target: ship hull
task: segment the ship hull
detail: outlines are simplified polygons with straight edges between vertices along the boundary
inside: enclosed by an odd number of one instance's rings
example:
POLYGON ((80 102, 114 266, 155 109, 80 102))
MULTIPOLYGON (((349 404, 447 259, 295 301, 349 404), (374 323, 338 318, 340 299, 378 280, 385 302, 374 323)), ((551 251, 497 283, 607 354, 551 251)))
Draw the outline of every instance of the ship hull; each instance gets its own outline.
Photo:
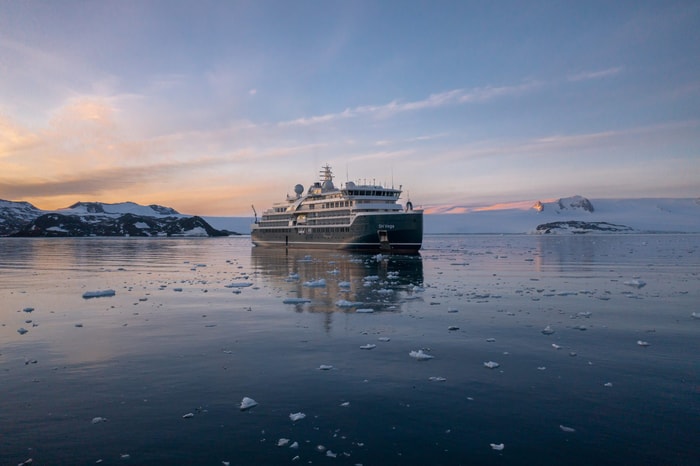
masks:
POLYGON ((367 250, 405 252, 415 252, 421 248, 423 233, 423 211, 412 211, 410 212, 358 214, 350 226, 344 227, 299 225, 288 228, 261 228, 257 225, 253 225, 251 232, 251 238, 254 245, 266 247, 310 248, 353 250, 367 250))

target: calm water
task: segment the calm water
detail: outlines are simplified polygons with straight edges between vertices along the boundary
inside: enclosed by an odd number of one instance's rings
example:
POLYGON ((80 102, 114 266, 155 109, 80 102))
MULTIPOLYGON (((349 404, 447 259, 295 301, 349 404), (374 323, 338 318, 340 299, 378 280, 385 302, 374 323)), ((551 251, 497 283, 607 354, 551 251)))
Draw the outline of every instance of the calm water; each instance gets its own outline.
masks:
POLYGON ((251 248, 248 238, 196 239, 0 239, 0 464, 14 465, 30 459, 36 464, 274 464, 412 465, 503 464, 700 464, 700 318, 700 254, 700 235, 548 237, 544 236, 428 236, 420 255, 377 258, 371 255, 313 251, 301 252, 251 248), (115 290, 113 297, 83 298, 85 291, 115 290), (239 409, 243 396, 255 399, 259 405, 243 412, 239 409), (417 349, 435 357, 426 361, 408 356, 417 349), (304 413, 307 417, 292 422, 290 413, 304 413), (303 298, 309 302, 286 304, 288 298, 303 298), (492 370, 483 365, 489 360, 500 364, 492 370))

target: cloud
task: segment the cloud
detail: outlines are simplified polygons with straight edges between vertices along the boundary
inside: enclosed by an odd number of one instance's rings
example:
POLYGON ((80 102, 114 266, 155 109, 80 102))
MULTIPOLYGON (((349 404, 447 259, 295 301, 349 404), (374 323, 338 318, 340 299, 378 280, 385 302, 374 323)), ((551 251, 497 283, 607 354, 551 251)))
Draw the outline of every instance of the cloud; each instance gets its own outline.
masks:
POLYGON ((619 66, 602 70, 592 71, 583 72, 568 76, 567 80, 572 82, 581 81, 591 80, 604 78, 616 75, 620 73, 623 69, 623 67, 619 66))
POLYGON ((471 89, 458 89, 432 94, 422 100, 403 102, 396 100, 380 105, 367 105, 348 108, 341 112, 309 117, 305 117, 278 123, 279 127, 296 126, 310 126, 340 120, 365 116, 376 118, 388 118, 402 113, 487 101, 505 96, 522 94, 536 89, 541 86, 540 82, 533 81, 517 85, 496 87, 490 86, 471 89))

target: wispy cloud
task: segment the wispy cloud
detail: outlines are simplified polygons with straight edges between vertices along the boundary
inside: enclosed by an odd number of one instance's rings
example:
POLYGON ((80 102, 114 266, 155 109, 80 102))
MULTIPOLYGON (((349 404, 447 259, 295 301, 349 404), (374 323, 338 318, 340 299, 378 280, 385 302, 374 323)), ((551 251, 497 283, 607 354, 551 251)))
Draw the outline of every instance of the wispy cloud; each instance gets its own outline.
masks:
POLYGON ((534 90, 541 86, 541 82, 533 81, 521 84, 509 86, 489 86, 470 89, 458 89, 432 94, 421 100, 405 102, 394 100, 385 104, 358 106, 354 108, 347 108, 341 112, 309 117, 305 117, 279 123, 278 126, 284 127, 291 126, 309 126, 331 122, 339 120, 364 116, 376 118, 388 118, 401 113, 440 108, 449 106, 462 105, 470 103, 483 102, 502 97, 521 94, 534 90))
POLYGON ((619 74, 623 69, 622 65, 617 67, 613 67, 602 70, 590 71, 583 72, 567 76, 567 80, 572 82, 599 79, 608 77, 613 76, 619 74))

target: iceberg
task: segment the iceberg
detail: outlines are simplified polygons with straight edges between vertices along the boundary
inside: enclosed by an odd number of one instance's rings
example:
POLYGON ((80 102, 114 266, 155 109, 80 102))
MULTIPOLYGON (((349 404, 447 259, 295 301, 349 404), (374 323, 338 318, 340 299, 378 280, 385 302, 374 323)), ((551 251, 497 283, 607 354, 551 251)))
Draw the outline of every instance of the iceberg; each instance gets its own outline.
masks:
POLYGON ((253 399, 248 397, 244 397, 241 402, 240 405, 240 410, 243 411, 250 409, 258 405, 258 403, 253 399))
POLYGON ((420 349, 416 351, 410 351, 409 356, 418 360, 427 360, 432 359, 435 357, 422 351, 424 350, 420 349))
POLYGON ((298 413, 291 413, 289 416, 290 420, 294 422, 305 418, 306 416, 305 414, 301 412, 296 412, 298 413))
POLYGON ((494 369, 500 366, 500 364, 496 362, 492 361, 488 361, 483 363, 485 367, 490 369, 494 369))
POLYGON ((503 443, 497 444, 492 443, 491 442, 490 447, 494 450, 500 451, 504 449, 504 445, 503 443))
POLYGON ((110 297, 115 296, 116 293, 115 290, 109 289, 106 290, 88 291, 81 296, 85 299, 95 298, 102 297, 110 297))

